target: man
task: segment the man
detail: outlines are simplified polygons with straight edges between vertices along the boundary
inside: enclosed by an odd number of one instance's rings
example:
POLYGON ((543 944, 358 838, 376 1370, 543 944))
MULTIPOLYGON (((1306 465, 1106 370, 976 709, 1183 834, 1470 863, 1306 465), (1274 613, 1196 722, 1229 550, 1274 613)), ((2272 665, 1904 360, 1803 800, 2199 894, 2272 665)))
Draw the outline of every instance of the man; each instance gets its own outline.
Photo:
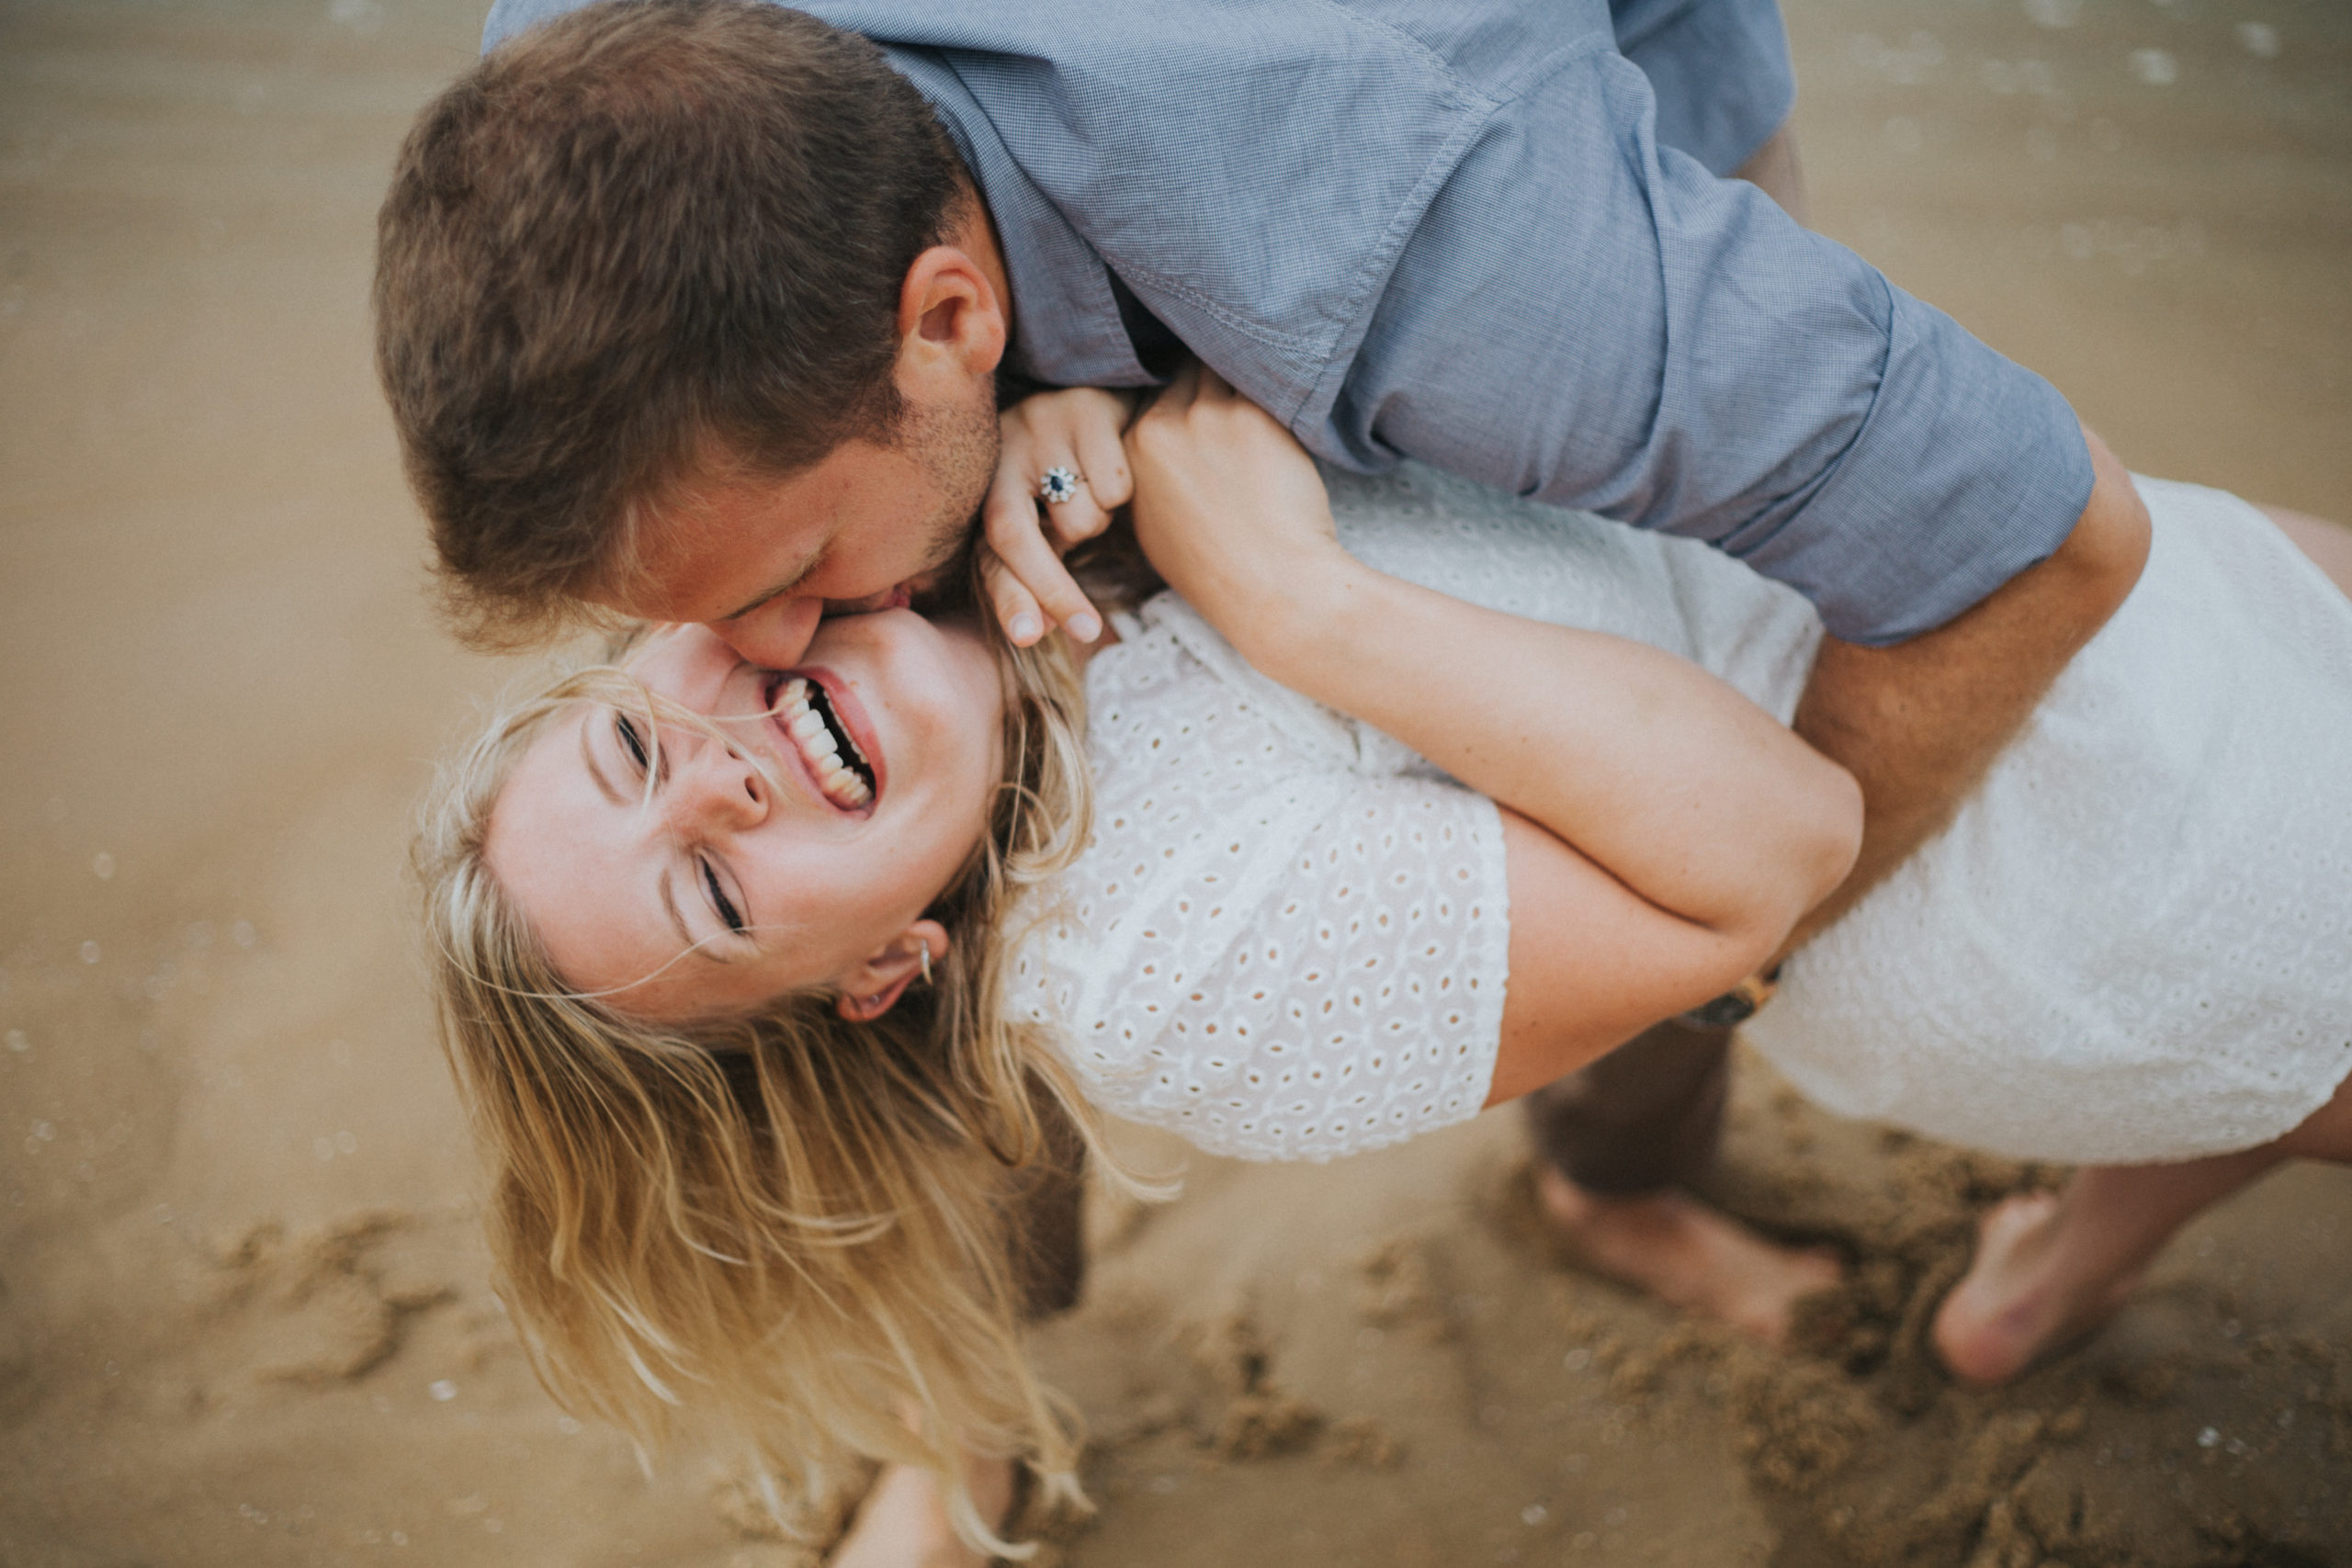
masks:
MULTIPOLYGON (((1144 388, 1189 351, 1284 421, 1318 457, 1360 468, 1410 456, 1487 482, 1710 542, 1809 595, 1830 628, 1797 726, 1862 780, 1871 818, 1860 865, 1815 930, 1933 831, 2138 574, 2147 522, 2123 474, 2052 390, 1723 172, 1781 161, 1791 77, 1770 0, 1415 0, 1166 5, 1138 0, 811 0, 828 23, 761 6, 499 0, 485 35, 493 52, 419 121, 385 207, 378 290, 380 366, 458 611, 485 636, 537 630, 582 601, 634 615, 707 622, 751 660, 792 664, 826 604, 856 609, 909 592, 956 546, 996 478, 999 385, 1144 388)), ((1674 1191, 1713 1151, 1726 1028, 1667 1026, 1534 1104, 1547 1209, 1595 1265, 1769 1337, 1826 1265, 1771 1248, 1674 1191)), ((998 611, 1017 637, 1098 630, 1022 493, 1042 459, 988 502, 998 611)), ((1108 415, 1035 440, 1041 459, 1061 440, 1085 481, 1054 516, 1056 544, 1086 533, 1125 489, 1108 415)))

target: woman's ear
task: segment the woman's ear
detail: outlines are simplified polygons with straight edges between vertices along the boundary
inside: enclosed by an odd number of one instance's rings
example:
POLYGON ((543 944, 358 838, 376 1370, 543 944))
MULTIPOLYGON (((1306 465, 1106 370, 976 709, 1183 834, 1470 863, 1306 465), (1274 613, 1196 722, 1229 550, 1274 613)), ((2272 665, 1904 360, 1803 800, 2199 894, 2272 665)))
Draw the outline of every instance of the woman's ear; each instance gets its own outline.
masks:
POLYGON ((840 1017, 852 1021, 868 1021, 885 1015, 910 984, 919 978, 928 981, 932 968, 945 958, 951 942, 944 926, 928 918, 916 921, 873 955, 852 967, 839 981, 842 993, 836 1004, 840 1017))

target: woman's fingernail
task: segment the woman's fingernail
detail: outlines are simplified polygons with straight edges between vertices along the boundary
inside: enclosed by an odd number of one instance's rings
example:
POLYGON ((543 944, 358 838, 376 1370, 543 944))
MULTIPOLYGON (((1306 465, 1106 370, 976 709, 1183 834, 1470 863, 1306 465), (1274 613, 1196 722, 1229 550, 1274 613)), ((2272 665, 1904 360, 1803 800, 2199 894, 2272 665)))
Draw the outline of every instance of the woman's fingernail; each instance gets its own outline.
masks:
POLYGON ((1071 636, 1080 642, 1091 643, 1100 636, 1102 627, 1099 618, 1091 613, 1081 612, 1069 619, 1066 624, 1066 628, 1071 636))
POLYGON ((1007 627, 1009 638, 1018 646, 1025 646, 1036 640, 1042 634, 1042 626, 1039 619, 1035 615, 1025 612, 1015 615, 1007 627))

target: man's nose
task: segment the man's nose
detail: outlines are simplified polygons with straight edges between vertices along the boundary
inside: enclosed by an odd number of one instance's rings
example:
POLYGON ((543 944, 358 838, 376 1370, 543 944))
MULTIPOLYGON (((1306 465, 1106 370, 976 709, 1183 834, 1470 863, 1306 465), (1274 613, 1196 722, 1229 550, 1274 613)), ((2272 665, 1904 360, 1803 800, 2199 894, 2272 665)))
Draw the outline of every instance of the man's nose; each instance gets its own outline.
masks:
POLYGON ((709 623, 709 629, 750 663, 770 670, 789 669, 805 656, 821 615, 822 601, 815 598, 782 597, 729 620, 709 623))

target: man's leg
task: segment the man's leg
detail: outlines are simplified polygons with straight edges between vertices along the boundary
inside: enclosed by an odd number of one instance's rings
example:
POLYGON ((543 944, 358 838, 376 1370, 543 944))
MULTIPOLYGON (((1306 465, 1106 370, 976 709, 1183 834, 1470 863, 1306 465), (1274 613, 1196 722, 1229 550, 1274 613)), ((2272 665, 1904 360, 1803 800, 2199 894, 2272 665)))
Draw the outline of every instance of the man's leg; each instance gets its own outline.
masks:
MULTIPOLYGON (((1082 1234, 1083 1145, 1068 1122, 1047 1105, 1048 1156, 1012 1177, 1009 1244, 1025 1323, 1041 1322, 1074 1306, 1082 1288, 1085 1268, 1082 1234)), ((827 1560, 828 1568, 985 1568, 987 1559, 974 1552, 956 1535, 938 1475, 927 1470, 893 1464, 885 1468, 863 1501, 846 1535, 827 1560)), ((1003 1527, 1014 1502, 1016 1468, 1012 1461, 967 1456, 965 1481, 981 1515, 1003 1527)))
POLYGON ((1713 1162, 1728 1088, 1730 1032, 1668 1022, 1658 1026, 1589 1066, 1522 1098, 1536 1150, 1555 1170, 1595 1197, 1621 1198, 1648 1194, 1699 1177, 1713 1162))
MULTIPOLYGON (((1836 1283, 1838 1266, 1826 1254, 1778 1247, 1679 1190, 1713 1160, 1728 1085, 1728 1030, 1694 1029, 1670 1021, 1646 1032, 1600 1061, 1523 1099, 1538 1156, 1536 1187, 1544 1212, 1572 1252, 1589 1268, 1684 1308, 1726 1321, 1770 1343, 1781 1340, 1796 1298, 1836 1283)), ((1792 131, 1785 123, 1732 176, 1755 184, 1801 223, 1810 211, 1792 131)))
POLYGON ((1721 1320, 1770 1344, 1783 1340, 1796 1300, 1838 1283, 1840 1265, 1829 1253, 1778 1247, 1689 1195, 1680 1186, 1702 1175, 1714 1157, 1728 1086, 1730 1031, 1669 1022, 1656 1027, 1591 1066, 1524 1098, 1536 1154, 1535 1187, 1542 1209, 1572 1254, 1585 1266, 1681 1308, 1721 1320))
POLYGON ((1076 1129, 1049 1100, 1042 1106, 1047 1150, 1042 1159, 1012 1174, 1009 1232, 1013 1269, 1020 1290, 1023 1322, 1035 1325, 1074 1307, 1082 1290, 1085 1272, 1081 1210, 1085 1185, 1085 1147, 1076 1129))
MULTIPOLYGON (((989 1559, 970 1550, 955 1533, 938 1476, 927 1469, 892 1464, 882 1471, 862 1502, 849 1531, 825 1562, 827 1568, 986 1568, 989 1559)), ((967 1458, 965 1481, 980 1513, 1002 1519, 1013 1498, 1014 1471, 1009 1461, 967 1458)))

